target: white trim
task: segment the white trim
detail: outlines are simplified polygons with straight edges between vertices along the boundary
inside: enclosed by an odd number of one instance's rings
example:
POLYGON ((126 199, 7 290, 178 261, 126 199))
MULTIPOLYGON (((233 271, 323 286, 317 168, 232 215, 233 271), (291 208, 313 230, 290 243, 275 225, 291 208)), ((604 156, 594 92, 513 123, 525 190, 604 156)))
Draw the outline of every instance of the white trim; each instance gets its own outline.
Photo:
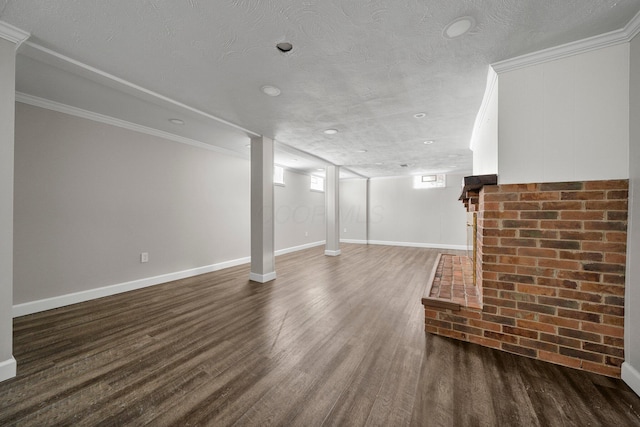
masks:
POLYGON ((530 66, 547 62, 615 45, 628 42, 640 32, 640 12, 638 12, 630 22, 623 28, 599 35, 553 47, 497 62, 491 65, 495 72, 499 74, 530 66))
POLYGON ((311 248, 324 245, 327 242, 323 240, 324 241, 319 241, 305 244, 297 246, 276 250, 275 253, 276 256, 282 255, 294 252, 311 248))
POLYGON ((25 45, 37 51, 35 55, 31 52, 25 52, 25 55, 37 60, 47 60, 42 57, 50 56, 49 57, 65 63, 71 64, 82 69, 86 72, 97 75, 112 82, 126 87, 131 90, 142 93, 153 98, 166 102, 178 107, 223 124, 246 133, 250 136, 257 137, 261 135, 221 118, 197 109, 155 92, 142 87, 93 67, 27 40, 25 45))
POLYGON ((252 281, 260 283, 265 283, 276 279, 276 273, 275 271, 270 273, 264 274, 260 274, 251 272, 249 276, 249 280, 252 281))
POLYGON ((368 244, 367 240, 351 239, 340 239, 341 244, 342 243, 361 244, 368 244))
POLYGON ((324 254, 327 256, 337 256, 341 255, 341 250, 337 249, 339 250, 325 250, 324 254))
POLYGON ((472 247, 465 245, 458 245, 444 244, 434 243, 436 244, 428 243, 404 242, 385 241, 373 240, 368 241, 369 244, 378 245, 397 246, 408 247, 427 248, 438 249, 461 250, 470 250, 472 247))
POLYGON ((625 361, 622 365, 621 376, 622 380, 637 394, 640 395, 640 373, 635 368, 625 361))
POLYGON ((246 159, 248 156, 237 152, 195 140, 170 133, 101 114, 60 103, 20 92, 16 92, 16 101, 26 104, 82 118, 126 129, 188 145, 203 149, 246 159))
POLYGON ((131 281, 54 297, 44 299, 15 305, 13 307, 13 317, 21 316, 57 308, 94 299, 117 294, 172 281, 190 277, 223 269, 249 263, 251 258, 246 257, 202 267, 131 281))
POLYGON ((17 364, 15 359, 16 358, 12 357, 4 361, 0 362, 0 382, 10 379, 16 376, 17 372, 17 364))
POLYGON ((16 44, 15 50, 17 50, 21 44, 25 41, 30 37, 30 33, 29 33, 7 23, 3 21, 0 21, 0 38, 16 44))
POLYGON ((481 105, 475 120, 469 147, 473 152, 475 143, 479 130, 483 123, 484 123, 490 101, 494 92, 498 86, 498 75, 492 67, 489 66, 485 91, 481 105))

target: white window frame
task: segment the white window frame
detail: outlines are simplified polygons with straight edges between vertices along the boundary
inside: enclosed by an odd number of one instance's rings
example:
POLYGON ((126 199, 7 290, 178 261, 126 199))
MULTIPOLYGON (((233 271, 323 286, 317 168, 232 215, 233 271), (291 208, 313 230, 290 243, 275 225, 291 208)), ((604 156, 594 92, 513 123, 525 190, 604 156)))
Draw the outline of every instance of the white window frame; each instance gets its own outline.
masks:
POLYGON ((414 189, 421 189, 446 188, 446 174, 430 174, 428 175, 422 175, 414 176, 414 183, 413 185, 414 189))
POLYGON ((320 192, 324 192, 325 190, 325 178, 320 176, 314 175, 310 175, 310 190, 313 191, 320 192), (317 185, 317 181, 315 180, 320 180, 320 185, 317 185), (316 185, 314 187, 314 181, 316 181, 316 185))
POLYGON ((284 177, 285 176, 284 169, 283 167, 276 165, 274 165, 274 172, 273 179, 274 185, 285 186, 285 182, 284 177))

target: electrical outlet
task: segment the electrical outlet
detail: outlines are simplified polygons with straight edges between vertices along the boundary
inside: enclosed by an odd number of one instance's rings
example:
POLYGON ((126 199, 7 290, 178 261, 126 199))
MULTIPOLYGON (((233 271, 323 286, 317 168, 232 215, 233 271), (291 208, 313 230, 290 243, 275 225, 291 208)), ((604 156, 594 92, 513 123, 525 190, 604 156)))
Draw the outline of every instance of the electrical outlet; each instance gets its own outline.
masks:
POLYGON ((344 228, 344 233, 348 232, 347 231, 347 228, 344 228))
POLYGON ((309 234, 307 230, 305 233, 305 237, 308 237, 309 234))
POLYGON ((145 263, 149 262, 149 253, 147 252, 142 252, 140 255, 140 261, 141 263, 145 263))

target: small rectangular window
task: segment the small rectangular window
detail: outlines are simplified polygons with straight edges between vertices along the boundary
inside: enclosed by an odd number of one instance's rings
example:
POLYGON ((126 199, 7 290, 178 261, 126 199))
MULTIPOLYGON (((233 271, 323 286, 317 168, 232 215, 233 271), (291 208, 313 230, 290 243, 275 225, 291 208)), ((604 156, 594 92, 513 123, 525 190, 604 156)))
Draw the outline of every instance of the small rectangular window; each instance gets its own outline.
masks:
POLYGON ((310 178, 310 189, 314 191, 317 191, 324 192, 324 178, 316 176, 311 175, 310 178))
POLYGON ((414 189, 437 188, 442 188, 446 187, 445 174, 435 174, 431 175, 414 176, 414 189))
POLYGON ((273 178, 274 184, 281 185, 285 185, 284 178, 284 168, 280 167, 281 166, 274 165, 274 176, 273 178))

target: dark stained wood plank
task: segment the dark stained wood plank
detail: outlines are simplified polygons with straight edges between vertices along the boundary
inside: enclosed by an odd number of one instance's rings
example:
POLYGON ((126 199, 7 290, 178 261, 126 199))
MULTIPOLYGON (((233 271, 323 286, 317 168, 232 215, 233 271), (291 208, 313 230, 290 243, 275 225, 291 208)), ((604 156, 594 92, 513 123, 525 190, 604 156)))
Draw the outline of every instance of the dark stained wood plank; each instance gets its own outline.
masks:
POLYGON ((499 425, 609 425, 640 426, 640 398, 619 380, 595 375, 424 333, 424 313, 421 303, 438 251, 429 249, 344 244, 340 257, 325 257, 321 247, 277 257, 278 279, 262 285, 248 281, 246 265, 14 319, 14 355, 18 362, 18 377, 0 384, 0 425, 48 426, 53 425, 93 426, 98 425, 290 425, 494 426, 499 425))

